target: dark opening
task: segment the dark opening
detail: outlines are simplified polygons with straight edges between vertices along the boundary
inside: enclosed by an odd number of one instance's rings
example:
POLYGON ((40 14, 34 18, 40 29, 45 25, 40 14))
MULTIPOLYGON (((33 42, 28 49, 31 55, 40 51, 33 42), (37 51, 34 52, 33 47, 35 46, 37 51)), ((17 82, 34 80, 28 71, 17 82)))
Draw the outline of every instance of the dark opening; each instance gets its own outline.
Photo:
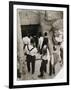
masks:
POLYGON ((37 24, 36 25, 34 24, 32 25, 21 25, 21 27, 22 37, 23 37, 28 34, 32 35, 30 36, 38 35, 39 30, 39 26, 41 25, 37 24))

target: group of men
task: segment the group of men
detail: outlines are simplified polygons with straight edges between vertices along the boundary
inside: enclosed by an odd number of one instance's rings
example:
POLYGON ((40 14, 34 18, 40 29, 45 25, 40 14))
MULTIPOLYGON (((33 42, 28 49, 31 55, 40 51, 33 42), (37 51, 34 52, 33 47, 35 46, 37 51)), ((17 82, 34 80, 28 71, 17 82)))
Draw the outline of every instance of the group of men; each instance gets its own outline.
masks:
POLYGON ((30 68, 32 70, 32 74, 36 73, 35 72, 35 68, 36 56, 38 52, 41 56, 40 59, 41 61, 42 59, 40 69, 40 75, 37 76, 39 77, 43 77, 44 75, 45 72, 46 74, 47 70, 47 64, 49 61, 49 70, 50 68, 49 72, 50 70, 49 75, 53 74, 51 73, 55 74, 55 67, 54 63, 52 64, 51 65, 51 60, 54 60, 52 59, 53 57, 54 56, 50 56, 50 52, 48 43, 49 41, 48 40, 48 36, 46 31, 43 36, 42 36, 41 32, 40 32, 38 37, 36 37, 34 38, 33 36, 29 35, 25 35, 23 38, 23 46, 24 44, 23 48, 25 52, 24 54, 26 55, 27 68, 28 72, 30 72, 30 68), (38 43, 35 42, 39 41, 38 42, 38 43), (31 64, 31 68, 30 67, 31 64))
POLYGON ((36 39, 33 37, 29 35, 25 35, 25 37, 23 37, 23 41, 24 47, 23 48, 25 52, 27 65, 28 72, 30 72, 30 63, 32 66, 31 65, 32 73, 33 75, 35 71, 35 66, 36 56, 38 52, 39 54, 40 52, 41 56, 40 60, 42 60, 40 70, 40 75, 37 76, 39 77, 43 77, 45 71, 46 73, 47 71, 47 65, 49 59, 50 59, 49 55, 50 57, 48 47, 48 41, 47 32, 44 33, 44 38, 41 33, 40 31, 38 39, 36 36, 37 39, 36 39), (38 40, 38 45, 36 45, 36 40, 38 40))

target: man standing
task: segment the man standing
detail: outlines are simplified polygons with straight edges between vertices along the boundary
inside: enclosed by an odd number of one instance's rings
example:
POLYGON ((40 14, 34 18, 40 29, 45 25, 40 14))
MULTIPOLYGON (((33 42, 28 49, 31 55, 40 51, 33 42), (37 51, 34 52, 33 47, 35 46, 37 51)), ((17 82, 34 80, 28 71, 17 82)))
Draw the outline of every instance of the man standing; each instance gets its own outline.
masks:
POLYGON ((42 54, 42 47, 43 41, 43 37, 40 31, 39 35, 38 44, 39 53, 42 54))
POLYGON ((45 44, 48 48, 48 40, 47 31, 46 33, 45 31, 44 36, 42 47, 43 48, 45 44))
POLYGON ((25 46, 30 44, 30 40, 29 35, 25 35, 23 38, 23 42, 24 46, 23 49, 25 49, 25 46))
POLYGON ((49 49, 48 51, 46 44, 43 49, 42 55, 41 59, 42 59, 40 70, 40 75, 37 76, 39 77, 43 77, 44 75, 44 71, 46 74, 47 70, 47 64, 50 59, 49 49))
POLYGON ((35 70, 35 63, 37 51, 36 47, 33 45, 35 45, 33 39, 31 39, 30 44, 26 46, 26 50, 28 55, 27 56, 27 61, 26 59, 27 63, 27 68, 29 73, 30 71, 30 64, 31 62, 32 74, 34 74, 35 70))

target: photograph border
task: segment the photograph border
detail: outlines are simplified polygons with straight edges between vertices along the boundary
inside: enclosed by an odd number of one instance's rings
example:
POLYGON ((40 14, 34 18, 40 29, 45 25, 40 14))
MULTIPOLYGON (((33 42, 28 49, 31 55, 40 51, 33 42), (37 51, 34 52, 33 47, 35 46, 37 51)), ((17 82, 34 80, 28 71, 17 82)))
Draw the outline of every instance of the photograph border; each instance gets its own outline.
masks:
POLYGON ((44 3, 40 3, 26 2, 21 2, 13 1, 9 1, 9 88, 22 88, 35 87, 51 86, 58 86, 65 85, 69 85, 69 5, 63 4, 56 4, 44 3), (14 34, 13 29, 13 6, 16 5, 24 5, 37 6, 43 6, 48 7, 46 6, 51 7, 57 7, 66 8, 67 10, 67 49, 66 47, 67 51, 67 82, 55 83, 51 83, 39 84, 35 84, 31 85, 33 84, 27 85, 14 85, 13 76, 13 47, 14 49, 13 42, 14 37, 13 32, 14 34))

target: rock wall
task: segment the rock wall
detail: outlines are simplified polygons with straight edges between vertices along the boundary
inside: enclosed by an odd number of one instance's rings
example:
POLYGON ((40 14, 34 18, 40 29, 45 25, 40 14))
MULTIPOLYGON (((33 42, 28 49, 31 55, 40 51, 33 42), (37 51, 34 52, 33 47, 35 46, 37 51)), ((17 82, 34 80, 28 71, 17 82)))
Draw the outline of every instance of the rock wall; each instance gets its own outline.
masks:
MULTIPOLYGON (((19 68, 19 70, 21 74, 21 78, 26 79, 27 78, 26 75, 26 65, 25 67, 26 63, 25 65, 25 60, 23 48, 23 42, 21 33, 21 29, 20 24, 21 26, 20 21, 19 11, 17 9, 17 60, 18 58, 17 62, 19 62, 19 66, 18 64, 19 68), (23 73, 25 74, 22 74, 23 73)), ((17 68, 18 68, 18 67, 17 66, 17 68)))
POLYGON ((58 29, 63 29, 63 12, 59 11, 42 11, 45 13, 41 13, 40 16, 40 24, 44 33, 45 31, 49 32, 53 27, 55 29, 53 30, 58 29))
POLYGON ((36 10, 20 10, 19 12, 21 23, 21 25, 28 25, 35 24, 39 24, 39 18, 40 20, 39 16, 39 12, 36 10))

